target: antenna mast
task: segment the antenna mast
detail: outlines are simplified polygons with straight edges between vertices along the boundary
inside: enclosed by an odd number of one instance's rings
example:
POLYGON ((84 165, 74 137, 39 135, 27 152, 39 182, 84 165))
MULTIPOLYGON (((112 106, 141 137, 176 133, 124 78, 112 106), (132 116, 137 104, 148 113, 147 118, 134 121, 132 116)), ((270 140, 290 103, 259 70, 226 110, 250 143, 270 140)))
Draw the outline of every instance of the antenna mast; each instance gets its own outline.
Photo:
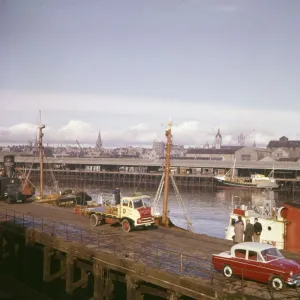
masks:
POLYGON ((168 218, 167 214, 168 210, 168 202, 169 188, 170 168, 170 160, 171 150, 172 138, 171 129, 172 123, 170 120, 168 124, 168 128, 165 132, 165 134, 167 138, 166 151, 166 158, 164 176, 164 181, 165 179, 164 186, 164 193, 163 206, 162 223, 164 226, 168 226, 168 218))
POLYGON ((41 110, 40 113, 40 124, 38 128, 39 128, 39 141, 38 146, 39 150, 40 166, 40 197, 42 200, 43 196, 43 189, 44 185, 43 178, 43 142, 43 137, 44 135, 42 130, 46 127, 44 126, 46 125, 42 124, 41 115, 41 110))

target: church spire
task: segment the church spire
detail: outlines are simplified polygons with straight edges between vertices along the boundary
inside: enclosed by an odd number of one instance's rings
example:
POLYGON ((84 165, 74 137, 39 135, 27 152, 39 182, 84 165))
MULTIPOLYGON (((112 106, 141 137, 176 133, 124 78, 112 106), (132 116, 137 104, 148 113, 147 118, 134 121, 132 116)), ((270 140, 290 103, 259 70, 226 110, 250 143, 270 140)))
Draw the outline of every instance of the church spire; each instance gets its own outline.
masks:
POLYGON ((220 128, 218 128, 218 131, 215 137, 215 147, 216 149, 220 149, 222 144, 222 136, 220 132, 220 128))
POLYGON ((98 137, 96 143, 95 149, 99 151, 101 151, 103 147, 103 144, 100 131, 99 129, 98 137))

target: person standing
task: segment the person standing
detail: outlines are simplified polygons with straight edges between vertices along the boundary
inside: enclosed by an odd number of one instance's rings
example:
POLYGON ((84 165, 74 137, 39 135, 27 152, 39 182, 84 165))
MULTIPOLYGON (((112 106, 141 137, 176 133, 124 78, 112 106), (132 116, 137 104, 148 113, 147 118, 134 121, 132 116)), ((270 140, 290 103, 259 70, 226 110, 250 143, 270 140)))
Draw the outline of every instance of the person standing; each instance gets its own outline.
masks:
POLYGON ((255 218, 254 229, 254 242, 258 242, 259 244, 260 240, 260 236, 262 231, 262 226, 260 222, 258 222, 258 218, 255 218))
POLYGON ((235 243, 239 243, 243 242, 244 226, 241 216, 240 217, 239 215, 238 220, 235 224, 234 228, 235 238, 235 243))
POLYGON ((250 221, 248 218, 246 221, 246 227, 244 233, 244 242, 252 242, 253 240, 254 229, 254 225, 250 223, 250 221))

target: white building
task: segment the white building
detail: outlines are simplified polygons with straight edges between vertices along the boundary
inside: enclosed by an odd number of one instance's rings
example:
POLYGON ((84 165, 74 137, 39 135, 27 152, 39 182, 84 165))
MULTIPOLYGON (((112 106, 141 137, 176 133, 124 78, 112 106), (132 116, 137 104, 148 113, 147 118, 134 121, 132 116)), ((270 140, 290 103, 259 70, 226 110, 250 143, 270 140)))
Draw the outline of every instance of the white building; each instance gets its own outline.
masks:
POLYGON ((153 144, 153 149, 155 152, 159 157, 163 157, 165 152, 165 143, 163 142, 154 141, 153 144))

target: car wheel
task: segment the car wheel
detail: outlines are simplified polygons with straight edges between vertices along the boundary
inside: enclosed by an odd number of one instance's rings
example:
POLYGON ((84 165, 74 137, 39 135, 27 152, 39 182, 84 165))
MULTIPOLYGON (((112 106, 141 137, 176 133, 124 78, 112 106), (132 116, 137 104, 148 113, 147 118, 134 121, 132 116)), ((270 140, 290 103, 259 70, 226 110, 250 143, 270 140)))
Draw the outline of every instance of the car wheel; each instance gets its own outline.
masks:
POLYGON ((273 289, 277 290, 278 291, 285 289, 284 288, 284 284, 283 280, 279 277, 276 276, 272 278, 270 282, 273 289))
POLYGON ((96 214, 92 214, 90 217, 90 225, 96 227, 98 224, 98 216, 96 214))
POLYGON ((225 265, 223 269, 223 275, 228 278, 231 278, 233 274, 232 268, 228 265, 225 265))

